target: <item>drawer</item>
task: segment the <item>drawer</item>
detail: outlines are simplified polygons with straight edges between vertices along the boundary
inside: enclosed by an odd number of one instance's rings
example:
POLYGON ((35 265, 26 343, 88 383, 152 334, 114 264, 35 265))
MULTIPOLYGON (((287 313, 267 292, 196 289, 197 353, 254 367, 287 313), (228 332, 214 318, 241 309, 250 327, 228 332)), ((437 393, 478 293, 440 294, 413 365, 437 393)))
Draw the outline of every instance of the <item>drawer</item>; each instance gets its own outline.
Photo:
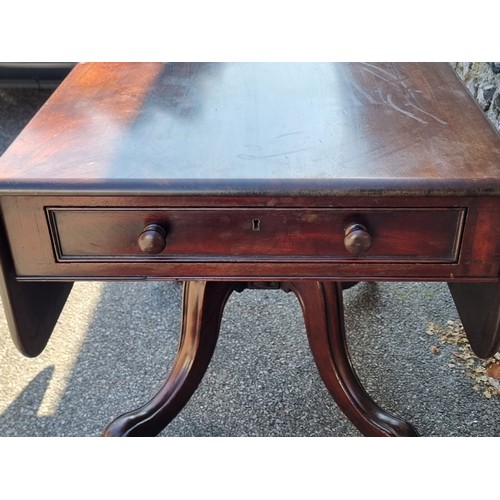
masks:
POLYGON ((133 262, 156 261, 177 262, 326 261, 364 261, 453 262, 457 261, 465 210, 457 208, 382 209, 272 208, 157 208, 80 208, 48 207, 47 212, 51 237, 56 260, 60 262, 90 262, 103 261, 133 262), (351 226, 369 241, 357 254, 346 246, 346 230, 351 226))

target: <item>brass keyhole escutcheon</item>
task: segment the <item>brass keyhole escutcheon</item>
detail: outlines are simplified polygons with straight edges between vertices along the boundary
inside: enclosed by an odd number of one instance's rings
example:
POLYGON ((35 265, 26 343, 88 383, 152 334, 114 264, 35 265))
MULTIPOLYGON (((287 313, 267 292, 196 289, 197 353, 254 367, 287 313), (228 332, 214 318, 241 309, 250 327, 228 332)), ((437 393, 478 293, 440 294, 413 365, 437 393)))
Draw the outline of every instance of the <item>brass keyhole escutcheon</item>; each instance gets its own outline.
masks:
POLYGON ((161 226, 157 224, 150 224, 145 227, 141 233, 138 238, 138 244, 142 252, 148 254, 157 254, 163 251, 166 245, 166 237, 167 235, 165 229, 161 226))
POLYGON ((372 244, 372 238, 367 229, 364 225, 357 223, 353 223, 345 228, 344 243, 345 247, 350 254, 357 255, 362 254, 370 249, 372 244))

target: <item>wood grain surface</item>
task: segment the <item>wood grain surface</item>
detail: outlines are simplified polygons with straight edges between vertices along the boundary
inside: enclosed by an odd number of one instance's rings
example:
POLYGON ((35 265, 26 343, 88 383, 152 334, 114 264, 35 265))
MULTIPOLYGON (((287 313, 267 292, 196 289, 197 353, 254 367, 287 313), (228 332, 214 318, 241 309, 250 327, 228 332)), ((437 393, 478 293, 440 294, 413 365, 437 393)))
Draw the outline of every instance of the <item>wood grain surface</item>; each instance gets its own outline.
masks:
POLYGON ((500 142, 496 133, 448 63, 168 63, 90 63, 78 65, 0 160, 0 191, 7 193, 14 189, 127 192, 230 194, 235 193, 313 193, 418 194, 490 195, 500 193, 500 142))

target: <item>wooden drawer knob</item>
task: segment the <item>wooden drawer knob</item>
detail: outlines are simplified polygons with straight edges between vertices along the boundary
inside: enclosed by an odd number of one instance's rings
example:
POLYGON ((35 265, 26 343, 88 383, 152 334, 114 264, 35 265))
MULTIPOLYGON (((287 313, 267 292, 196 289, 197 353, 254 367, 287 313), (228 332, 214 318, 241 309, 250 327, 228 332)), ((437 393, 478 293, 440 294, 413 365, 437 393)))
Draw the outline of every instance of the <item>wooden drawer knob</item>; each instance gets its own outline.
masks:
POLYGON ((372 244, 372 238, 365 226, 357 223, 353 223, 348 226, 345 230, 344 244, 346 249, 352 254, 355 255, 361 254, 369 250, 372 244))
POLYGON ((148 224, 143 230, 138 239, 138 244, 142 252, 149 254, 157 254, 162 252, 166 245, 166 232, 164 228, 157 224, 148 224))

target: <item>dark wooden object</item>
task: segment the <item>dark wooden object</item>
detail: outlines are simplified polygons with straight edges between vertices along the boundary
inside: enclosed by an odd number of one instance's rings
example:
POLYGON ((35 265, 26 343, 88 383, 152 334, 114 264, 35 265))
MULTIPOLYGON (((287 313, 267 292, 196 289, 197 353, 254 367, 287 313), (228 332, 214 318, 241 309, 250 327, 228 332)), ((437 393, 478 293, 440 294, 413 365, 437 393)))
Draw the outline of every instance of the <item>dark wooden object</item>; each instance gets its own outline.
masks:
POLYGON ((9 246, 4 230, 0 222, 0 291, 8 325, 10 330, 12 339, 20 352, 29 357, 35 357, 43 351, 49 339, 72 287, 73 282, 60 282, 43 283, 17 282, 11 255, 8 250, 9 246))
POLYGON ((499 348, 500 202, 500 139, 448 64, 315 64, 100 63, 78 65, 0 160, 0 179, 2 295, 14 341, 23 354, 37 356, 47 342, 73 281, 99 279, 172 279, 185 281, 180 349, 166 384, 149 404, 114 421, 106 428, 105 435, 157 434, 181 409, 200 382, 213 351, 225 302, 232 291, 248 287, 280 287, 296 293, 302 305, 311 349, 323 380, 344 413, 366 435, 416 435, 412 426, 384 412, 366 394, 352 369, 345 345, 341 289, 363 280, 431 280, 448 282, 471 345, 478 356, 488 357, 499 348))
POLYGON ((171 370, 162 388, 151 401, 139 409, 121 416, 109 424, 103 432, 104 436, 133 436, 156 435, 174 418, 185 405, 203 377, 215 348, 224 307, 233 290, 242 291, 246 288, 282 288, 286 291, 293 291, 297 296, 302 307, 311 350, 323 381, 340 408, 356 426, 366 434, 373 436, 418 436, 417 432, 411 425, 381 409, 369 396, 360 383, 354 371, 348 355, 344 331, 342 289, 341 283, 301 281, 286 283, 191 282, 184 283, 181 336, 178 351, 171 370))
POLYGON ((155 397, 148 403, 138 410, 122 416, 110 423, 103 432, 104 436, 133 436, 156 435, 173 419, 184 406, 198 386, 204 375, 210 361, 216 345, 224 306, 235 286, 232 282, 192 282, 184 283, 181 330, 179 348, 171 370, 164 385, 155 397))
POLYGON ((494 355, 500 349, 500 283, 460 283, 450 282, 448 285, 455 303, 471 347, 474 352, 480 357, 485 359, 494 355))

